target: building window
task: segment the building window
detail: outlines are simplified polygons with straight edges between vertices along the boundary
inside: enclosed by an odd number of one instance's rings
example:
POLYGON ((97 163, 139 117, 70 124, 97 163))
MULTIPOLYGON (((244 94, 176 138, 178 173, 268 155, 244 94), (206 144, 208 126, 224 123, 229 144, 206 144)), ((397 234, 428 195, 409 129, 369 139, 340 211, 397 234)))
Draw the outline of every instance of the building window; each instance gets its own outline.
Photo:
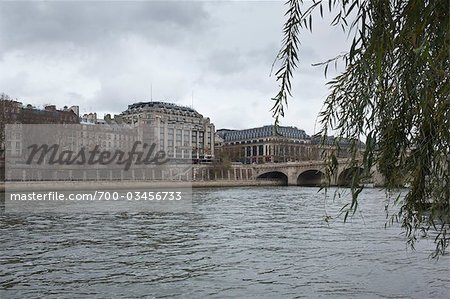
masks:
POLYGON ((174 139, 174 130, 173 128, 169 128, 168 131, 168 135, 167 133, 168 137, 168 142, 170 139, 173 143, 174 139))
POLYGON ((184 146, 189 146, 190 144, 190 132, 187 130, 185 130, 184 133, 184 146))

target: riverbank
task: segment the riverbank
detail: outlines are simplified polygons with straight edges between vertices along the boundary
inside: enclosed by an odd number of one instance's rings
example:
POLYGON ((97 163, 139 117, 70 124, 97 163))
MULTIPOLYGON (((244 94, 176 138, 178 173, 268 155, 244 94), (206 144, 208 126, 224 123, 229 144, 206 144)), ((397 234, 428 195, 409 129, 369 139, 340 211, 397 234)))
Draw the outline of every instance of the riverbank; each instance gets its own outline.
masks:
POLYGON ((211 180, 207 181, 195 181, 191 182, 171 181, 38 181, 16 182, 9 182, 0 184, 0 191, 29 191, 56 190, 54 191, 65 190, 109 190, 132 189, 161 188, 198 188, 221 187, 235 187, 258 186, 279 186, 283 185, 283 182, 278 180, 211 180))

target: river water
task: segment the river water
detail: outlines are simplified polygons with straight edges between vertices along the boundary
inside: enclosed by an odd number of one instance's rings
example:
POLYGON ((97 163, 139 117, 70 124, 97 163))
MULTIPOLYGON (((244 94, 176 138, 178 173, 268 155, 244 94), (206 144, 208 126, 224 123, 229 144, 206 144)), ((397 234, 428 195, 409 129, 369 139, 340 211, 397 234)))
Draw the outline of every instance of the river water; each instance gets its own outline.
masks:
POLYGON ((437 261, 428 258, 434 246, 431 237, 420 238, 415 251, 408 248, 397 224, 385 229, 384 191, 365 189, 360 200, 361 212, 344 224, 340 218, 325 223, 324 214, 335 216, 346 198, 327 199, 314 188, 288 187, 194 189, 193 194, 193 205, 191 213, 61 213, 57 214, 7 213, 0 215, 1 242, 0 247, 0 298, 162 298, 166 297, 199 298, 205 297, 220 298, 314 298, 318 297, 341 298, 450 298, 450 255, 442 257, 437 261))

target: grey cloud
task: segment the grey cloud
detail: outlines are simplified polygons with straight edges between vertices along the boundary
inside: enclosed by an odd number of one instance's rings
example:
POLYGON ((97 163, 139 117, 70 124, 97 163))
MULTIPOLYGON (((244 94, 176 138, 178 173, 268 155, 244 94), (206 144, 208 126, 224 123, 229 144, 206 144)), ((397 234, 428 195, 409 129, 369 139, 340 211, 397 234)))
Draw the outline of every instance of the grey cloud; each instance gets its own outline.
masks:
POLYGON ((29 47, 36 43, 74 43, 78 45, 89 45, 99 40, 119 38, 121 35, 134 34, 140 35, 150 40, 171 44, 183 39, 187 32, 201 30, 208 16, 201 3, 147 2, 136 2, 132 4, 125 2, 13 2, 1 2, 0 7, 0 44, 3 50, 12 48, 29 47))
POLYGON ((245 68, 247 64, 241 52, 225 49, 222 50, 218 50, 211 53, 205 60, 205 68, 212 71, 222 74, 230 74, 234 73, 239 72, 245 68))
POLYGON ((206 58, 202 59, 205 69, 224 75, 229 75, 241 72, 251 68, 262 66, 267 69, 266 75, 269 74, 271 64, 275 59, 278 49, 276 45, 272 43, 261 48, 255 48, 236 50, 238 49, 221 49, 211 52, 206 58))
MULTIPOLYGON (((269 99, 276 94, 278 85, 273 75, 269 77, 270 69, 281 44, 284 5, 280 2, 129 2, 103 2, 0 2, 0 70, 0 92, 4 92, 25 102, 40 105, 51 102, 59 106, 78 104, 81 112, 97 112, 101 118, 103 113, 119 113, 134 101, 150 100, 150 84, 153 84, 153 100, 165 100, 190 106, 194 94, 194 107, 201 113, 209 117, 219 127, 244 128, 268 124, 273 121, 269 111, 273 104, 269 99)), ((302 36, 300 67, 293 80, 294 94, 282 124, 300 126, 310 132, 326 91, 322 69, 316 70, 310 64, 333 57, 341 48, 341 37, 322 28, 318 21, 313 35, 306 33, 302 36)))

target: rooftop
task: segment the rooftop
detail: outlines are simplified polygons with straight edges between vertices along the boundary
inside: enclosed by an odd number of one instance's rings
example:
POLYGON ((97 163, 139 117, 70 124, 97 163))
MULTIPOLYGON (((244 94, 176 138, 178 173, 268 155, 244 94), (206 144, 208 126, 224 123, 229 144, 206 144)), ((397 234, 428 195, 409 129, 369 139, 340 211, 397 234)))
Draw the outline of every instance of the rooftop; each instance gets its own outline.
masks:
POLYGON ((268 125, 260 127, 240 130, 231 130, 225 129, 217 130, 217 134, 221 137, 227 141, 239 140, 248 139, 259 138, 263 137, 280 136, 289 138, 302 139, 306 139, 310 137, 304 132, 306 131, 290 126, 278 126, 275 131, 275 125, 268 125))
POLYGON ((129 110, 133 109, 146 108, 162 108, 176 110, 180 111, 198 113, 197 111, 189 107, 177 105, 173 103, 163 102, 156 101, 158 102, 150 101, 152 102, 138 102, 127 106, 129 110))

